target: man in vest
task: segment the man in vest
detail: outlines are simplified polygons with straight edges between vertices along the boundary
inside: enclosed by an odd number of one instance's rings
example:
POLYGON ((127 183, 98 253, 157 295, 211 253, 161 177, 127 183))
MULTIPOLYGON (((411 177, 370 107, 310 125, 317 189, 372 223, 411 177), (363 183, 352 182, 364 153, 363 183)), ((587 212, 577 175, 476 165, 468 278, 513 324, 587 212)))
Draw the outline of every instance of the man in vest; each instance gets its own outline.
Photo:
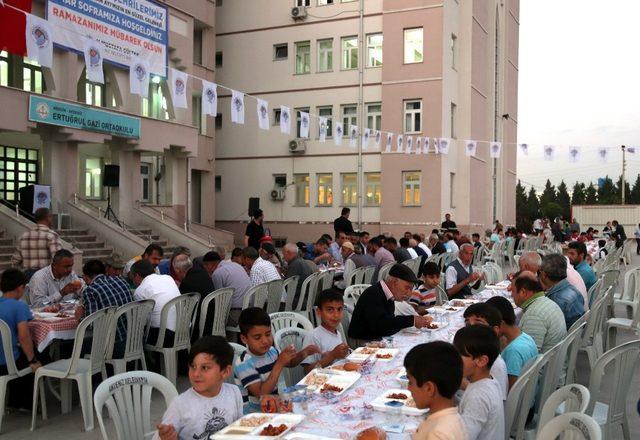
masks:
POLYGON ((354 245, 350 242, 344 242, 341 247, 341 253, 344 263, 344 275, 343 280, 336 282, 336 287, 343 289, 347 287, 347 282, 356 268, 367 266, 375 266, 376 264, 375 259, 370 255, 358 254, 354 252, 354 245))
POLYGON ((472 294, 471 289, 479 284, 480 280, 484 279, 484 274, 474 272, 471 264, 473 259, 474 247, 471 243, 463 243, 460 247, 457 259, 448 265, 445 273, 446 283, 446 289, 449 299, 460 299, 472 294))

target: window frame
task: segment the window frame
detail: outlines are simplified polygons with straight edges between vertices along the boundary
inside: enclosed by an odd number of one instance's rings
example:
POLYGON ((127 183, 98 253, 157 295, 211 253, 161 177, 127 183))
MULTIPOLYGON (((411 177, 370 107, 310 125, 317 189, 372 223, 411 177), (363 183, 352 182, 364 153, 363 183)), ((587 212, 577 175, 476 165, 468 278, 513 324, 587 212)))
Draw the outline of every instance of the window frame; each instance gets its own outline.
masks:
POLYGON ((294 198, 294 207, 310 207, 310 173, 294 173, 293 175, 294 189, 295 187, 294 198), (301 204, 299 203, 299 199, 300 195, 299 191, 303 191, 302 197, 307 201, 301 204), (303 180, 299 180, 299 178, 303 178, 303 180))
POLYGON ((371 103, 365 103, 366 126, 368 128, 371 130, 375 130, 377 131, 381 130, 382 124, 382 102, 371 102, 371 103), (371 112, 369 108, 374 106, 379 106, 380 110, 376 112, 371 112), (374 124, 369 124, 371 117, 374 124))
POLYGON ((422 172, 418 170, 407 170, 402 172, 402 206, 407 207, 411 207, 422 206, 422 198, 421 200, 422 193, 421 189, 422 177, 422 172), (409 190, 411 194, 411 201, 407 203, 407 186, 411 186, 409 190), (417 185, 415 180, 409 180, 407 176, 416 175, 418 176, 417 185), (416 188, 418 192, 417 196, 418 200, 416 202, 416 188))
POLYGON ((457 41, 458 38, 456 34, 452 33, 450 39, 451 61, 451 67, 452 69, 457 71, 458 50, 458 46, 457 41))
POLYGON ((341 70, 354 70, 358 69, 359 63, 360 61, 358 57, 358 36, 353 36, 341 37, 341 70), (352 55, 353 56, 352 52, 355 51, 356 61, 355 66, 352 66, 349 62, 349 67, 347 67, 346 59, 351 59, 352 55), (350 40, 355 40, 355 47, 350 47, 347 49, 345 49, 345 44, 350 40), (349 58, 345 57, 347 51, 348 53, 348 57, 349 58))
MULTIPOLYGON (((327 129, 325 137, 328 138, 332 138, 333 132, 333 108, 332 104, 327 106, 320 106, 316 107, 317 114, 319 116, 327 118, 327 129), (331 114, 322 114, 322 110, 329 110, 331 114)), ((319 137, 319 131, 318 134, 319 137)))
POLYGON ((424 62, 424 27, 420 26, 416 27, 407 28, 403 29, 403 64, 418 64, 424 62), (422 30, 422 38, 421 53, 420 60, 414 61, 408 61, 407 58, 407 33, 413 31, 417 30, 422 30))
POLYGON ((456 133, 457 123, 456 125, 457 113, 457 105, 451 101, 450 106, 450 138, 455 139, 457 139, 456 133))
POLYGON ((316 173, 316 207, 332 207, 334 202, 333 181, 333 173, 316 173), (321 183, 321 179, 328 178, 330 179, 330 183, 321 183), (323 190, 324 200, 321 200, 321 189, 323 190))
POLYGON ((309 39, 304 41, 299 41, 294 43, 295 52, 294 69, 294 75, 305 75, 311 73, 311 43, 309 39), (308 62, 308 67, 307 65, 305 71, 298 71, 300 54, 299 49, 305 47, 308 49, 308 53, 302 55, 308 62))
POLYGON ((334 59, 333 54, 334 50, 333 49, 333 38, 326 38, 317 40, 317 53, 318 51, 317 60, 317 67, 316 72, 318 73, 333 72, 333 63, 334 59), (323 55, 330 55, 331 63, 328 62, 329 57, 327 56, 327 69, 322 69, 322 63, 321 58, 323 55), (321 46, 322 43, 326 43, 330 42, 331 46, 330 49, 322 49, 321 46))
POLYGON ((377 33, 371 33, 366 35, 366 63, 365 68, 378 68, 383 66, 383 35, 382 31, 377 33), (381 57, 380 63, 377 65, 373 65, 369 63, 373 59, 370 55, 370 51, 373 47, 374 51, 377 47, 370 45, 369 41, 371 37, 374 37, 379 35, 382 39, 380 43, 379 49, 381 57))
MULTIPOLYGON (((301 124, 301 116, 300 112, 310 113, 310 108, 308 107, 304 107, 300 108, 294 108, 293 110, 296 116, 296 138, 299 139, 304 139, 300 137, 301 124)), ((311 127, 309 127, 309 133, 311 137, 311 127)), ((311 123, 310 118, 309 119, 309 123, 311 123)))
POLYGON ((403 101, 403 123, 404 133, 409 134, 418 134, 422 133, 423 125, 423 118, 422 114, 423 112, 422 99, 418 98, 419 99, 408 99, 403 101), (407 109, 407 105, 411 103, 420 103, 420 108, 417 112, 415 109, 409 110, 407 109), (412 114, 412 130, 409 130, 407 123, 407 116, 412 114), (419 130, 416 130, 416 115, 419 115, 419 130))
POLYGON ((382 197, 381 190, 381 172, 364 172, 364 206, 370 206, 377 207, 381 206, 382 197), (371 184, 373 190, 372 192, 373 196, 372 197, 373 201, 370 201, 371 198, 368 195, 368 188, 371 184), (368 180, 372 177, 377 175, 377 182, 368 180), (378 198, 378 202, 375 201, 376 197, 378 198))
POLYGON ((358 108, 357 104, 342 104, 341 107, 341 117, 343 124, 343 129, 344 133, 348 133, 350 125, 358 125, 358 108), (355 112, 352 114, 346 115, 344 111, 348 108, 354 108, 355 112))
POLYGON ((341 201, 342 206, 357 206, 358 192, 357 173, 347 172, 349 173, 340 173, 341 201), (353 178, 353 182, 350 182, 347 186, 345 183, 345 177, 353 178), (349 196, 345 199, 345 192, 349 190, 349 196), (351 192, 355 188, 355 195, 351 192), (353 200, 350 199, 353 198, 353 200))
POLYGON ((273 61, 283 61, 288 59, 288 43, 279 43, 273 45, 273 61), (282 57, 277 57, 277 52, 279 48, 285 48, 286 50, 286 56, 282 57))

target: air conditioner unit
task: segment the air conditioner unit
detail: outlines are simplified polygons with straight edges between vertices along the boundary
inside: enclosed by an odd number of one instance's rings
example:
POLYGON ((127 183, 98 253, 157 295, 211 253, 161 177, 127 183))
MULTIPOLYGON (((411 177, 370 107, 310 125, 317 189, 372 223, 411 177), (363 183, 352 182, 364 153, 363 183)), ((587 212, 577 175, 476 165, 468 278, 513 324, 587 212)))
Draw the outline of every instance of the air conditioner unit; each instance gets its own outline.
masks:
POLYGON ((289 142, 289 151, 292 153, 304 153, 306 150, 306 141, 305 141, 301 139, 295 139, 290 141, 289 142))
POLYGON ((275 201, 280 201, 285 199, 286 192, 286 188, 284 187, 275 187, 271 192, 271 199, 275 201))
POLYGON ((306 18, 307 16, 307 8, 304 6, 295 6, 297 7, 292 7, 291 11, 291 15, 292 19, 297 20, 301 20, 306 18))

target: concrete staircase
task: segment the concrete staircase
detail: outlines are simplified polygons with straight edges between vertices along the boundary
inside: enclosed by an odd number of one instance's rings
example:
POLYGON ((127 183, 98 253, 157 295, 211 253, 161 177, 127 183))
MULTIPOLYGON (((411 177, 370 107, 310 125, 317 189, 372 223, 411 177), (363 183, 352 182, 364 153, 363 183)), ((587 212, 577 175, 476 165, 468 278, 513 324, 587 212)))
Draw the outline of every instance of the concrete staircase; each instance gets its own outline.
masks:
POLYGON ((163 258, 170 258, 175 248, 175 245, 169 243, 167 239, 162 237, 151 229, 147 227, 143 226, 134 226, 133 229, 128 229, 128 232, 132 233, 137 236, 150 243, 154 243, 160 245, 163 249, 164 254, 163 258))
POLYGON ((61 229, 56 231, 62 239, 72 244, 83 252, 83 263, 89 260, 94 259, 103 260, 113 255, 113 248, 109 247, 105 242, 100 240, 94 233, 86 229, 61 229))
POLYGON ((5 236, 4 231, 0 231, 0 273, 11 266, 11 257, 15 250, 15 243, 13 238, 5 236))

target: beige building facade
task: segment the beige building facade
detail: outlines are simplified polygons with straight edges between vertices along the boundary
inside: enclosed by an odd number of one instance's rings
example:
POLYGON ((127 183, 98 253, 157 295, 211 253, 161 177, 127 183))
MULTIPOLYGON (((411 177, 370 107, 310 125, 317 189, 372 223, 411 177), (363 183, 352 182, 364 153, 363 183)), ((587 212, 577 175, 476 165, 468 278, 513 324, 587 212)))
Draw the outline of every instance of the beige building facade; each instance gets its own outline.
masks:
POLYGON ((354 0, 225 0, 216 9, 216 80, 223 85, 269 101, 270 131, 259 130, 254 99, 246 96, 245 125, 230 122, 229 93, 221 96, 216 123, 216 175, 215 198, 216 224, 241 236, 248 220, 248 198, 258 196, 272 234, 294 240, 310 240, 333 229, 330 224, 344 206, 350 207, 353 224, 372 233, 426 232, 439 225, 447 211, 464 231, 477 231, 491 225, 496 218, 507 225, 515 222, 517 104, 519 1, 354 0), (346 134, 340 147, 334 144, 336 122, 342 122, 346 133, 350 124, 383 131, 381 150, 370 140, 366 149, 350 148, 346 134), (431 153, 419 155, 394 153, 384 153, 386 132, 431 139, 431 153), (279 132, 279 105, 312 113, 310 139, 300 140, 295 125, 289 135, 279 132), (502 156, 495 161, 489 157, 488 142, 479 143, 476 157, 467 157, 464 152, 466 139, 503 142, 502 156), (448 155, 433 154, 433 138, 452 138, 452 149, 448 155), (320 142, 317 115, 331 120, 325 143, 320 142))

